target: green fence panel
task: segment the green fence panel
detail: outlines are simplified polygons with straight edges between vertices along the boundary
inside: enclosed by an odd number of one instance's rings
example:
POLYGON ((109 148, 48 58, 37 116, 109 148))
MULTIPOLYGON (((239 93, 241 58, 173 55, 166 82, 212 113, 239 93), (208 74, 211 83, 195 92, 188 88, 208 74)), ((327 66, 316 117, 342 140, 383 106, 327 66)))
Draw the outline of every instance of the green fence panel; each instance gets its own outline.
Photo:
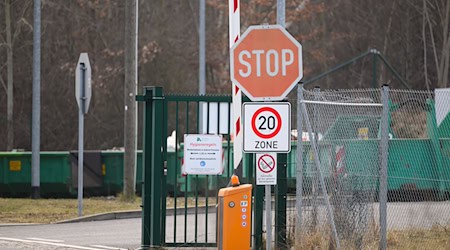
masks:
MULTIPOLYGON (((224 133, 223 173, 219 175, 187 175, 183 173, 183 134, 205 133, 200 131, 200 106, 209 109, 211 103, 223 103, 228 104, 228 115, 230 120, 230 114, 231 96, 162 95, 162 89, 154 87, 147 87, 143 96, 138 96, 136 100, 145 102, 144 133, 143 171, 144 175, 143 196, 142 246, 195 247, 209 247, 216 246, 215 228, 211 216, 204 216, 215 211, 214 207, 217 203, 217 194, 219 189, 227 185, 233 172, 233 147, 229 139, 228 133, 224 133), (166 205, 173 207, 174 215, 169 217, 174 226, 173 232, 166 232, 165 227, 166 220, 160 221, 161 217, 165 219, 166 205), (175 137, 176 145, 166 146, 166 139, 170 131, 175 131, 175 137), (161 158, 164 166, 158 166, 161 158), (161 177, 161 172, 163 167, 165 171, 161 177), (186 235, 193 233, 194 238, 186 235), (158 141, 161 135, 162 141, 158 141), (160 142, 162 147, 158 146, 160 142)), ((247 167, 253 168, 252 155, 248 154, 243 157, 243 167, 241 183, 254 183, 254 170, 247 167)), ((255 246, 260 249, 262 237, 262 220, 258 216, 262 214, 261 200, 254 206, 258 218, 254 218, 256 225, 254 234, 255 246)), ((255 188, 255 195, 262 197, 261 189, 255 188)), ((205 129, 211 133, 209 125, 208 121, 205 129)), ((220 110, 216 116, 219 117, 220 110)), ((217 126, 216 131, 220 130, 217 126)))

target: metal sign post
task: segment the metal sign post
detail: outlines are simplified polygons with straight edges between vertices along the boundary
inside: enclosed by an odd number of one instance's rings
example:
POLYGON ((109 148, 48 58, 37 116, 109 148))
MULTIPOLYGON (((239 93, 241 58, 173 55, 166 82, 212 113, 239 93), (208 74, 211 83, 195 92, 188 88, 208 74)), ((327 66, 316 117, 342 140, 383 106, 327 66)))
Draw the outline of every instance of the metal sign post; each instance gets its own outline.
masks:
POLYGON ((260 154, 256 154, 256 185, 265 185, 265 196, 266 204, 265 202, 266 220, 266 249, 271 249, 272 235, 272 226, 271 191, 271 185, 277 185, 277 153, 262 153, 260 154))
POLYGON ((83 212, 83 171, 84 161, 83 157, 84 149, 84 115, 87 111, 89 106, 91 95, 91 69, 87 53, 81 53, 79 59, 76 69, 75 82, 75 92, 76 98, 79 108, 79 130, 78 165, 78 217, 82 216, 83 212))
POLYGON ((247 102, 243 104, 243 121, 244 127, 243 136, 244 138, 243 149, 246 153, 250 152, 257 153, 256 156, 256 185, 265 185, 266 233, 266 249, 271 249, 272 233, 271 185, 277 185, 277 153, 288 153, 291 149, 290 136, 291 124, 290 120, 291 116, 291 107, 289 102, 247 102))
POLYGON ((266 235, 266 249, 270 250, 271 249, 272 235, 272 219, 271 198, 271 186, 269 185, 265 185, 265 195, 266 205, 265 203, 266 209, 266 235))
MULTIPOLYGON (((230 76, 233 84, 253 101, 282 101, 303 76, 302 45, 284 29, 285 23, 285 0, 277 0, 277 25, 250 26, 239 40, 230 35, 230 41, 237 41, 232 47, 230 53, 230 76), (261 63, 265 59, 265 63, 261 63)), ((243 127, 243 149, 244 153, 252 153, 271 152, 288 153, 290 149, 290 106, 279 110, 273 107, 261 107, 255 110, 244 104, 243 127), (250 115, 245 119, 245 112, 250 115)), ((266 249, 271 250, 271 239, 270 220, 268 215, 266 228, 267 230, 266 249)), ((266 203, 270 204, 271 197, 270 186, 266 186, 266 203)), ((236 139, 234 150, 240 153, 237 148, 241 143, 236 139)), ((278 235, 277 239, 282 238, 278 235)))

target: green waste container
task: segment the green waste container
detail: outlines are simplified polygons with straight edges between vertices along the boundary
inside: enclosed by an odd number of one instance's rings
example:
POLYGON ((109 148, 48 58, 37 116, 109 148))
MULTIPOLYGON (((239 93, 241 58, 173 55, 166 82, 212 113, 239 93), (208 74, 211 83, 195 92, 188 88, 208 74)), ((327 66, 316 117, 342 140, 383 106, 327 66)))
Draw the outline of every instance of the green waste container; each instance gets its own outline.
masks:
MULTIPOLYGON (((115 195, 123 191, 124 167, 124 151, 102 151, 101 154, 102 169, 103 181, 103 188, 102 195, 115 195)), ((138 150, 136 157, 136 174, 135 178, 136 184, 135 188, 138 195, 140 195, 142 190, 143 176, 143 158, 142 160, 143 155, 142 150, 138 150)))
POLYGON ((31 154, 28 152, 0 152, 0 163, 1 167, 0 169, 1 173, 0 178, 0 194, 5 197, 21 197, 30 195, 31 187, 31 154))
POLYGON ((101 154, 102 169, 103 181, 103 191, 104 195, 115 195, 118 193, 122 192, 123 186, 123 176, 124 164, 123 160, 124 152, 122 151, 102 151, 101 154))
MULTIPOLYGON (((71 186, 72 181, 69 152, 41 152, 40 157, 40 195, 43 197, 65 197, 74 195, 75 193, 71 186)), ((31 195, 31 162, 32 152, 0 152, 0 169, 1 173, 0 180, 0 195, 8 197, 23 197, 31 195)))
POLYGON ((432 157, 433 154, 432 149, 431 140, 427 139, 393 139, 389 141, 388 172, 388 191, 398 191, 403 190, 407 191, 428 190, 437 190, 439 187, 439 181, 431 181, 437 178, 442 179, 438 176, 437 167, 432 157))

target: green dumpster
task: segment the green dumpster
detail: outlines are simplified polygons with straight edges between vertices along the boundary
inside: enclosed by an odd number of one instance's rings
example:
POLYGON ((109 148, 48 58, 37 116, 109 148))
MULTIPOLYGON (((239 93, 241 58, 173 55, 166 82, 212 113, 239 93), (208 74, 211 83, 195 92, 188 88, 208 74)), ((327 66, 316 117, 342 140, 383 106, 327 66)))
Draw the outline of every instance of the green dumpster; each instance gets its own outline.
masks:
MULTIPOLYGON (((41 152, 40 157, 40 193, 42 197, 65 197, 74 195, 74 191, 71 186, 72 180, 71 173, 69 152, 41 152)), ((31 195, 31 152, 0 152, 0 169, 1 173, 0 180, 0 196, 17 197, 23 197, 31 195)))
POLYGON ((101 155, 103 182, 103 193, 106 195, 115 195, 118 193, 122 192, 123 186, 123 176, 124 164, 123 160, 124 152, 122 151, 102 151, 101 155))

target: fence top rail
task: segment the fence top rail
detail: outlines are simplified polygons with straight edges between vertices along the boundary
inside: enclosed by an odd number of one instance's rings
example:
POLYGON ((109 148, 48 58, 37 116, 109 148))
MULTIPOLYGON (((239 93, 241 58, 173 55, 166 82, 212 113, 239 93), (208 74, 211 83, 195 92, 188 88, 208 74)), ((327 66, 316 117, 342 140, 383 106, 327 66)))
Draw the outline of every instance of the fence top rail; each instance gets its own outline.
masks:
POLYGON ((169 94, 164 97, 168 101, 180 101, 199 102, 230 102, 232 101, 232 97, 228 95, 191 95, 173 94, 169 94))
POLYGON ((330 105, 349 106, 367 106, 382 107, 383 105, 384 104, 378 103, 358 103, 340 102, 336 102, 320 101, 304 100, 299 101, 303 103, 314 104, 330 105))

